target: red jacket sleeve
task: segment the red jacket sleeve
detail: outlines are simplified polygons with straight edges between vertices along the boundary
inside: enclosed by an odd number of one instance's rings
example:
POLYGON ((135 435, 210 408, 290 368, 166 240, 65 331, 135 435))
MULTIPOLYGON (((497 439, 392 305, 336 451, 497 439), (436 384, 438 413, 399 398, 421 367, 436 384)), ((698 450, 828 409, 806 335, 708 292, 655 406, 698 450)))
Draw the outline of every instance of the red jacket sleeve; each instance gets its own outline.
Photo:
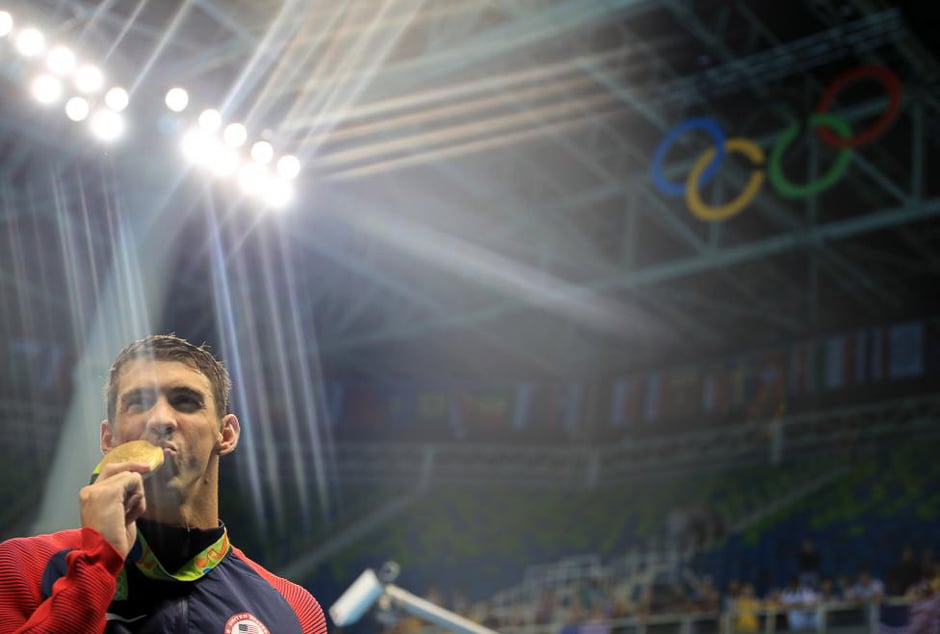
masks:
POLYGON ((259 564, 248 558, 241 550, 233 547, 233 552, 276 589, 285 599, 291 607, 299 620, 303 634, 327 634, 327 629, 325 617, 321 607, 314 597, 304 588, 272 573, 259 564))
POLYGON ((40 634, 86 634, 104 631, 106 624, 106 611, 114 596, 117 575, 123 565, 123 558, 98 532, 88 528, 83 528, 78 539, 67 540, 61 537, 69 532, 46 536, 12 539, 0 544, 0 619, 4 632, 40 634), (47 563, 54 553, 70 548, 66 558, 66 574, 53 583, 51 596, 44 599, 42 592, 42 576, 47 563))

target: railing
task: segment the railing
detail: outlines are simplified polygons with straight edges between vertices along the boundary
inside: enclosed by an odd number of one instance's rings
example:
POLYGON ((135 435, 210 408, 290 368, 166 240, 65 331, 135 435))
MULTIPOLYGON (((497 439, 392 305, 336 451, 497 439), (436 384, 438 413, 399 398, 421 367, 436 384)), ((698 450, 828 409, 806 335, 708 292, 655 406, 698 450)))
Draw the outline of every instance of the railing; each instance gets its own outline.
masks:
MULTIPOLYGON (((558 488, 593 489, 598 483, 623 481, 641 473, 694 471, 718 465, 773 463, 782 453, 803 456, 818 452, 831 453, 833 447, 844 447, 850 438, 856 447, 883 442, 887 438, 938 433, 940 418, 940 396, 932 395, 830 409, 811 413, 788 415, 774 421, 775 434, 768 438, 766 425, 752 422, 657 437, 628 439, 608 446, 579 445, 570 447, 464 443, 339 443, 335 445, 336 474, 343 481, 386 481, 499 484, 510 481, 517 485, 558 488)), ((285 468, 292 463, 284 459, 285 468)))
MULTIPOLYGON (((772 634, 778 631, 791 632, 786 615, 793 609, 812 615, 813 626, 808 629, 820 634, 835 632, 842 634, 880 634, 881 606, 894 605, 909 605, 910 601, 903 598, 885 599, 881 604, 874 603, 868 604, 851 601, 832 601, 805 607, 772 606, 749 612, 758 616, 761 626, 756 630, 735 630, 737 613, 730 611, 721 613, 707 612, 668 613, 599 620, 563 618, 564 614, 557 615, 553 623, 540 624, 530 623, 516 625, 508 624, 496 628, 503 634, 559 634, 565 626, 595 624, 591 632, 609 631, 613 634, 697 634, 738 634, 746 631, 752 634, 772 634)), ((498 617, 511 619, 511 615, 501 615, 497 612, 498 617)))

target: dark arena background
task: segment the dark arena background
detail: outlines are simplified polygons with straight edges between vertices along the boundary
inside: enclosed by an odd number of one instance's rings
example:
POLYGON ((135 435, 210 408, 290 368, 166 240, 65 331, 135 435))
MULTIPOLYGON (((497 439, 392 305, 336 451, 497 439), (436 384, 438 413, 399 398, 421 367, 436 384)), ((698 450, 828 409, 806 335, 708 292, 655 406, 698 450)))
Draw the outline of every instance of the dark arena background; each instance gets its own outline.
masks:
POLYGON ((309 589, 327 611, 365 570, 382 574, 357 620, 330 624, 330 632, 438 632, 696 634, 795 630, 911 634, 940 630, 940 93, 940 26, 928 1, 814 0, 11 0, 0 7, 0 419, 0 538, 78 525, 77 492, 100 457, 97 434, 109 361, 124 344, 145 334, 173 332, 214 349, 234 376, 234 407, 245 432, 236 454, 223 459, 221 512, 234 542, 255 560, 309 589), (445 608, 437 620, 423 615, 396 590, 445 608))

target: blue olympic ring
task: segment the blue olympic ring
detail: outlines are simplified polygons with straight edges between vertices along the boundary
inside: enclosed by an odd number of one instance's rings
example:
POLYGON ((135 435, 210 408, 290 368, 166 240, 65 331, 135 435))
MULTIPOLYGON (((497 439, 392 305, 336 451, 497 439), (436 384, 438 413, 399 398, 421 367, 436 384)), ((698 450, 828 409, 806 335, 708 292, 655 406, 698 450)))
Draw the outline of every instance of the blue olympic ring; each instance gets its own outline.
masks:
POLYGON ((708 116, 689 119, 671 129, 661 141, 655 151, 652 163, 652 177, 657 188, 665 194, 678 197, 685 195, 686 183, 674 183, 667 180, 663 172, 663 166, 666 156, 672 145, 680 136, 692 129, 699 129, 708 133, 714 138, 716 151, 715 156, 703 172, 698 184, 702 186, 711 180, 716 174, 724 157, 725 151, 725 135, 718 122, 708 116))

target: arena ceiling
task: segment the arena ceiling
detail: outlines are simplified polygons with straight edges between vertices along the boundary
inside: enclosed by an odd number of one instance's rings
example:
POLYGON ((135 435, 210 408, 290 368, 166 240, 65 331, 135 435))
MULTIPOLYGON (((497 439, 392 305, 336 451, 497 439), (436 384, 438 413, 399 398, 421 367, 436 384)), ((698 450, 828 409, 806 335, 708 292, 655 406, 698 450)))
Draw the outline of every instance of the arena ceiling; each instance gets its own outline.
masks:
POLYGON ((108 305, 108 277, 130 290, 135 276, 159 269, 168 287, 148 324, 192 337, 248 345, 261 368, 289 358, 312 360, 332 376, 399 378, 593 376, 699 358, 935 311, 940 260, 940 186, 928 176, 940 155, 940 68, 924 17, 913 7, 875 0, 736 1, 720 0, 452 0, 362 0, 342 3, 198 0, 33 0, 7 3, 9 10, 86 52, 132 89, 131 128, 124 142, 104 149, 87 142, 62 115, 30 106, 10 45, 3 44, 4 81, 0 146, 9 247, 0 258, 3 328, 8 335, 55 338, 81 349, 96 310, 134 312, 136 293, 108 305), (296 204, 284 215, 260 214, 200 173, 186 172, 162 118, 164 90, 177 83, 190 89, 194 104, 216 107, 304 160, 296 204), (697 202, 663 191, 654 171, 681 190, 694 161, 716 142, 702 125, 677 138, 658 166, 653 158, 671 129, 692 117, 716 121, 723 139, 742 138, 764 151, 763 167, 730 147, 697 202), (806 130, 809 116, 822 108, 845 120, 861 143, 847 149, 806 130), (753 199, 720 219, 700 217, 753 193, 753 199), (155 210, 145 225, 132 220, 141 207, 155 210), (858 135, 883 121, 889 124, 869 139, 858 135), (790 146, 779 139, 793 125, 790 146), (816 191, 798 184, 821 179, 816 191))

